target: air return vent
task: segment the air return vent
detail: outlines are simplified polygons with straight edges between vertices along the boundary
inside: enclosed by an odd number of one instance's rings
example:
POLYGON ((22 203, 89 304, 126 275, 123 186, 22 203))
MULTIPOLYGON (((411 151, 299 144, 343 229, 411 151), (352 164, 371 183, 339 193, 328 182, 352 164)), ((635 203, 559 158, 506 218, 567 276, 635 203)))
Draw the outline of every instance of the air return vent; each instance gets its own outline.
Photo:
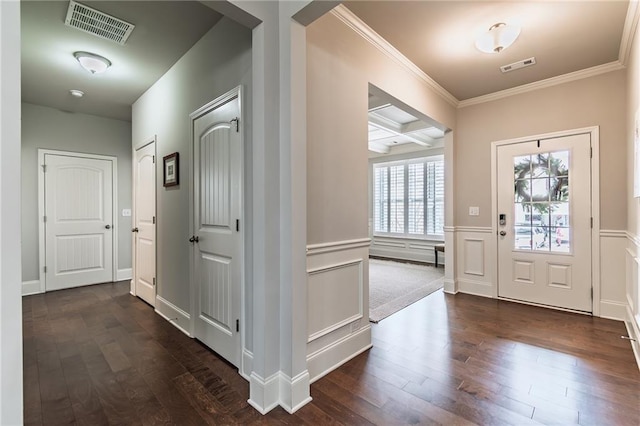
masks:
POLYGON ((66 25, 108 40, 124 45, 133 30, 135 26, 124 21, 94 9, 71 0, 69 6, 65 22, 66 25))
POLYGON ((512 71, 530 66, 535 65, 536 63, 535 57, 531 57, 531 58, 526 59, 510 64, 502 66, 500 68, 503 73, 506 73, 512 71))

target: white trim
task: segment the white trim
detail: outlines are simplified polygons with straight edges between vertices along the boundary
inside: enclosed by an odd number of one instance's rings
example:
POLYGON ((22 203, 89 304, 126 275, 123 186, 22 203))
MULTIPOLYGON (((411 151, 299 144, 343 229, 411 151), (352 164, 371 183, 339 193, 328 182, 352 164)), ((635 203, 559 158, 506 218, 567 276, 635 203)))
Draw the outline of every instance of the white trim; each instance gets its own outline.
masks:
POLYGON ((629 3, 624 25, 622 37, 619 52, 619 60, 622 65, 626 66, 629 58, 633 41, 637 27, 640 10, 638 6, 638 0, 631 0, 629 3))
MULTIPOLYGON (((45 173, 42 167, 45 155, 53 155, 84 158, 90 159, 103 160, 112 162, 112 222, 115 224, 119 217, 118 212, 119 208, 118 199, 118 170, 117 157, 113 156, 46 149, 39 148, 38 151, 38 162, 36 166, 38 171, 38 240, 39 244, 38 257, 39 277, 40 289, 42 293, 46 292, 46 277, 44 271, 44 264, 46 259, 45 246, 45 227, 43 219, 45 212, 44 194, 45 190, 45 173)), ((117 275, 118 257, 118 232, 119 227, 113 226, 112 239, 112 263, 111 280, 114 281, 117 275)))
POLYGON ((462 108, 496 100, 512 96, 534 91, 582 79, 591 77, 610 72, 620 70, 625 68, 617 59, 616 61, 569 73, 537 81, 527 84, 503 90, 480 96, 464 100, 459 102, 458 108, 462 108))
POLYGON ((629 303, 628 303, 626 307, 626 312, 625 325, 627 329, 628 336, 634 340, 630 341, 635 357, 637 364, 640 370, 640 324, 634 316, 629 303))
POLYGON ((628 234, 626 231, 622 230, 602 230, 601 228, 600 233, 599 232, 600 237, 615 238, 624 238, 626 239, 628 234))
POLYGON ((131 280, 132 278, 132 268, 127 268, 125 269, 118 269, 116 273, 116 281, 131 280))
POLYGON ((425 83, 437 93, 441 98, 454 107, 458 106, 458 100, 450 93, 434 80, 370 27, 343 5, 340 5, 331 10, 331 13, 355 32, 377 49, 425 83))
POLYGON ((190 337, 192 337, 188 330, 188 324, 190 324, 190 314, 158 295, 156 295, 156 301, 155 312, 168 321, 185 334, 190 337))
POLYGON ((280 383, 279 387, 280 393, 280 404, 288 413, 292 414, 306 404, 312 401, 309 391, 310 383, 310 378, 308 370, 305 370, 292 378, 281 371, 280 374, 280 383))
POLYGON ((40 286, 40 281, 38 280, 31 280, 33 281, 28 281, 22 282, 22 296, 26 296, 30 295, 43 293, 40 286))
POLYGON ((457 292, 490 298, 494 298, 494 287, 493 283, 484 281, 474 280, 462 278, 457 278, 457 292))
POLYGON ((626 235, 627 237, 635 246, 640 247, 640 238, 637 236, 627 231, 626 230, 626 235))
POLYGON ((280 370, 266 379, 264 379, 253 371, 250 376, 250 397, 247 402, 263 415, 267 413, 279 405, 280 370))
POLYGON ((359 330, 344 337, 312 353, 307 356, 307 368, 311 376, 310 383, 314 382, 360 354, 369 349, 373 346, 371 342, 371 325, 367 324, 359 330))
POLYGON ((245 348, 243 348, 242 357, 242 365, 239 371, 240 375, 248 381, 250 381, 250 375, 253 370, 253 360, 254 356, 253 353, 245 348))
POLYGON ((443 281, 443 289, 444 293, 451 294, 457 294, 459 291, 457 282, 453 280, 445 278, 443 281))
POLYGON ((343 250, 347 250, 370 246, 371 242, 371 238, 360 238, 362 239, 357 239, 332 242, 308 245, 306 249, 308 256, 331 252, 339 251, 343 250))
POLYGON ((505 297, 498 297, 497 299, 507 302, 511 302, 521 304, 538 307, 560 311, 592 316, 590 312, 575 310, 549 305, 542 304, 533 302, 530 302, 518 299, 513 299, 505 297))
MULTIPOLYGON (((498 230, 497 189, 497 151, 500 146, 536 140, 562 137, 580 134, 589 134, 592 151, 592 156, 590 160, 591 168, 591 216, 593 220, 593 225, 591 233, 591 270, 593 295, 592 304, 592 315, 600 316, 601 295, 600 270, 600 203, 599 142, 599 126, 588 127, 528 136, 491 142, 491 181, 492 213, 492 233, 497 234, 498 230)), ((496 283, 493 287, 493 297, 498 298, 498 288, 499 284, 498 275, 498 246, 496 237, 490 240, 490 249, 494 256, 492 267, 493 276, 496 283)))
POLYGON ((460 227, 455 227, 455 232, 462 232, 481 233, 492 233, 493 229, 490 227, 484 227, 464 226, 458 226, 460 227))
POLYGON ((606 300, 600 300, 600 317, 615 320, 624 321, 626 317, 627 304, 616 301, 606 300))
POLYGON ((138 150, 143 148, 152 143, 157 142, 157 135, 154 134, 154 135, 144 138, 141 139, 141 142, 138 143, 133 146, 133 150, 134 152, 138 150))

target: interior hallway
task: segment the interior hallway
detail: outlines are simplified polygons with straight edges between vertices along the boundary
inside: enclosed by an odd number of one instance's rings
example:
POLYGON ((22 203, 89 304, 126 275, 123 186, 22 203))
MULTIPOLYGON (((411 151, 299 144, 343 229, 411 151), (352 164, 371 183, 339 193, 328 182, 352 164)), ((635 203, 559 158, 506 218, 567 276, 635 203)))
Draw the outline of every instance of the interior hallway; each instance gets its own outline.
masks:
POLYGON ((242 424, 480 424, 529 424, 640 425, 640 375, 629 343, 619 337, 626 334, 624 323, 466 295, 451 296, 438 291, 373 327, 374 347, 310 386, 313 401, 291 416, 279 407, 263 417, 247 403, 250 387, 235 369, 198 342, 185 336, 143 302, 129 294, 128 281, 53 292, 23 298, 25 424, 242 424))

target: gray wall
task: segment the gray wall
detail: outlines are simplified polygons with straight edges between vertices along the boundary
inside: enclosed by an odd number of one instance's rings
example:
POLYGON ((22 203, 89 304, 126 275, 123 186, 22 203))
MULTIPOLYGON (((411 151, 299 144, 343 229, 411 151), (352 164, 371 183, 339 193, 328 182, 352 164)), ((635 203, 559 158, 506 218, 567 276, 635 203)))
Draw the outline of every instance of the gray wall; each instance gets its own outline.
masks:
MULTIPOLYGON (((134 103, 132 110, 133 144, 137 146, 155 134, 157 138, 156 152, 159 159, 172 152, 179 152, 180 157, 179 174, 179 186, 164 189, 162 182, 162 167, 157 167, 157 295, 185 311, 190 312, 189 278, 190 272, 189 253, 192 247, 188 241, 190 235, 189 222, 189 178, 191 171, 190 113, 228 91, 242 84, 244 90, 242 104, 245 127, 245 164, 250 165, 250 136, 245 123, 250 123, 246 101, 251 99, 248 88, 251 81, 251 31, 224 17, 200 40, 162 77, 134 103)), ((248 296, 252 295, 248 287, 252 281, 245 275, 248 296)), ((245 213, 245 223, 249 224, 251 216, 245 213)), ((245 183, 250 180, 245 173, 245 183)), ((251 209, 245 202, 245 210, 251 209)))
POLYGON ((65 112, 48 107, 26 103, 22 103, 22 188, 21 192, 22 220, 22 282, 39 280, 38 245, 38 148, 115 156, 118 162, 118 220, 116 224, 118 232, 118 250, 117 269, 131 269, 131 217, 122 217, 121 209, 131 209, 131 169, 132 161, 131 138, 131 123, 124 121, 83 114, 65 112))

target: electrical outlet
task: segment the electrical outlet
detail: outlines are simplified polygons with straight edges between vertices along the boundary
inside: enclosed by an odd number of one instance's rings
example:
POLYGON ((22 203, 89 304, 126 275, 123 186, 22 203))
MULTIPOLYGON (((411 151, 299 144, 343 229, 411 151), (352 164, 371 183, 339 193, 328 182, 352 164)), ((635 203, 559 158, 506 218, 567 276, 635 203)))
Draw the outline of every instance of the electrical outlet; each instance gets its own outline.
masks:
POLYGON ((123 209, 122 212, 122 216, 125 217, 129 217, 133 214, 132 213, 131 209, 123 209))
POLYGON ((473 206, 475 207, 469 207, 469 215, 472 216, 479 216, 479 207, 473 206))

